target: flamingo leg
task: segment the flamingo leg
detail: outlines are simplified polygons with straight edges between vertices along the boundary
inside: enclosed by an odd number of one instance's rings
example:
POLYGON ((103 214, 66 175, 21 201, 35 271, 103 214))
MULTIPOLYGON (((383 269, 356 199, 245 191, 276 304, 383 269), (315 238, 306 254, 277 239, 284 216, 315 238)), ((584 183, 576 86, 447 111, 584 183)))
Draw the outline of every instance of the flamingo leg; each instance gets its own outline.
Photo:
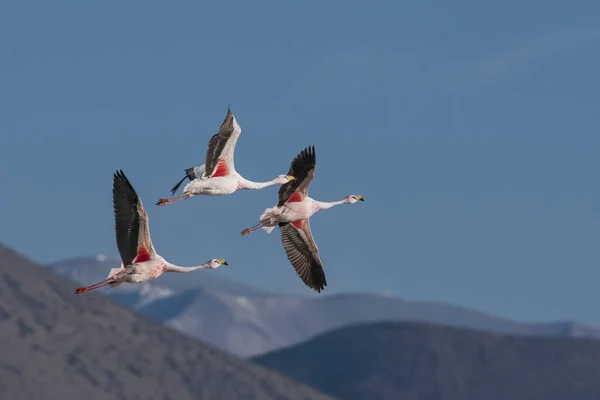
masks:
POLYGON ((192 196, 191 194, 183 194, 181 195, 169 198, 162 198, 157 201, 156 205, 161 206, 163 206, 180 200, 184 200, 192 196))
POLYGON ((259 223, 251 227, 244 229, 241 233, 242 235, 246 235, 261 228, 262 227, 262 223, 259 223))
POLYGON ((77 288, 74 293, 77 294, 82 294, 87 292, 93 290, 103 287, 115 281, 113 277, 112 277, 105 280, 89 286, 85 287, 77 288))

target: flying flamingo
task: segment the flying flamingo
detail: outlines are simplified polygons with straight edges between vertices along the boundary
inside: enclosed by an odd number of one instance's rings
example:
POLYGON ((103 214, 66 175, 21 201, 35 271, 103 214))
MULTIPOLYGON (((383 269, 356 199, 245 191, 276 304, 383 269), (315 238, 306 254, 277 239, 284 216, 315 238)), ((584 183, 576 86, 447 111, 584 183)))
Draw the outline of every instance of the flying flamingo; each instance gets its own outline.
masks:
POLYGON ((224 259, 213 259, 202 265, 190 267, 177 266, 168 262, 161 256, 156 253, 150 237, 149 220, 140 198, 122 170, 115 172, 113 179, 113 203, 115 219, 116 240, 118 249, 122 260, 122 267, 111 269, 107 279, 93 285, 76 289, 75 294, 81 294, 105 286, 115 287, 123 283, 138 283, 157 278, 166 272, 188 272, 200 269, 215 269, 223 265, 228 265, 224 259))
POLYGON ((364 201, 364 197, 357 195, 350 195, 339 201, 329 202, 316 201, 308 196, 308 188, 314 177, 316 162, 314 146, 304 149, 292 162, 288 173, 296 177, 295 180, 281 186, 278 196, 279 200, 277 206, 271 208, 267 208, 261 216, 258 224, 242 231, 242 235, 246 235, 260 228, 264 229, 267 233, 271 233, 275 226, 280 226, 281 240, 288 259, 305 285, 319 292, 327 285, 326 279, 318 249, 311 232, 309 220, 314 213, 342 204, 353 204, 359 201, 364 201))
POLYGON ((237 141, 241 133, 241 128, 229 107, 226 116, 217 134, 213 135, 209 141, 206 155, 205 164, 186 169, 186 175, 170 190, 173 196, 180 186, 187 179, 191 180, 184 188, 180 196, 159 199, 156 205, 162 206, 179 200, 183 200, 198 195, 204 195, 215 196, 231 194, 238 190, 255 190, 278 184, 284 184, 295 179, 289 175, 279 175, 268 182, 256 182, 250 181, 241 176, 235 169, 234 160, 234 152, 237 141))

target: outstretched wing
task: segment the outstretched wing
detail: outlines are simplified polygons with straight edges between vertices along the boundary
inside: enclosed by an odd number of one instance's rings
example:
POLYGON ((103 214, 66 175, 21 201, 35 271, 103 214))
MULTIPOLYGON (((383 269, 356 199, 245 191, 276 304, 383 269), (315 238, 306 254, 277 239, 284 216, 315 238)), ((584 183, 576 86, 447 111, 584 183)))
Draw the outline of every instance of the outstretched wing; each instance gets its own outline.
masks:
POLYGON ((156 253, 150 237, 148 217, 141 200, 122 170, 118 170, 113 177, 113 204, 115 220, 116 242, 124 266, 126 267, 136 262, 140 262, 147 261, 156 257, 156 253))
POLYGON ((213 135, 209 141, 206 156, 206 170, 205 174, 209 177, 227 176, 235 169, 233 156, 236 143, 241 133, 241 128, 237 122, 230 108, 228 108, 226 117, 217 134, 213 135))
POLYGON ((318 248, 312 236, 309 220, 305 219, 287 223, 279 223, 282 243, 288 259, 298 275, 307 286, 319 292, 324 289, 327 284, 318 248))
POLYGON ((290 166, 288 173, 288 175, 294 176, 296 179, 282 185, 281 186, 278 193, 278 206, 282 206, 285 202, 295 202, 302 201, 308 194, 308 188, 314 177, 314 171, 316 167, 316 158, 314 145, 304 149, 295 157, 290 166))

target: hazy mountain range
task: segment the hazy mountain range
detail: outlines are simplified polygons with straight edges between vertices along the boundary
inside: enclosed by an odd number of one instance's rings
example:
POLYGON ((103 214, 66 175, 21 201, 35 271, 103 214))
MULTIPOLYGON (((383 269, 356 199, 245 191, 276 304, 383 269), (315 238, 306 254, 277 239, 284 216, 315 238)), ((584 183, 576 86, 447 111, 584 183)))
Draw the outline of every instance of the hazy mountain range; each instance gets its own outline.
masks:
MULTIPOLYGON (((184 279, 179 274, 165 275, 148 283, 137 285, 123 285, 119 288, 103 292, 121 304, 191 335, 215 346, 241 356, 252 356, 301 342, 321 333, 353 323, 384 321, 418 321, 452 325, 497 332, 564 337, 583 337, 600 338, 600 329, 595 328, 568 321, 539 324, 523 323, 487 314, 471 309, 434 302, 415 302, 382 295, 352 293, 311 297, 293 296, 271 293, 220 277, 217 270, 187 274, 184 279)), ((85 284, 95 283, 105 278, 110 268, 121 265, 118 260, 103 256, 67 260, 49 265, 54 271, 85 284)))
POLYGON ((77 296, 72 293, 76 283, 35 264, 0 244, 0 341, 2 345, 0 361, 0 399, 21 400, 106 400, 110 399, 145 400, 254 399, 327 399, 328 397, 304 385, 246 361, 239 359, 146 318, 141 317, 102 296, 77 296))
MULTIPOLYGON (((496 318, 474 311, 440 304, 407 302, 391 297, 351 294, 306 298, 270 294, 219 278, 218 274, 189 274, 203 277, 202 282, 165 277, 151 285, 130 285, 128 290, 112 290, 115 298, 147 314, 201 334, 209 333, 214 340, 221 333, 228 338, 223 344, 255 348, 272 340, 307 335, 307 331, 346 323, 355 318, 382 318, 393 309, 399 314, 453 320, 458 324, 474 324, 489 330, 520 330, 529 335, 516 335, 416 322, 370 322, 335 328, 303 342, 244 361, 133 312, 98 294, 73 295, 77 283, 35 264, 0 244, 0 341, 4 344, 0 361, 0 398, 38 400, 50 398, 98 400, 119 399, 159 400, 214 399, 267 399, 422 400, 597 400, 600 396, 600 340, 571 337, 598 334, 594 329, 568 324, 527 325, 496 318)), ((92 281, 101 279, 110 260, 101 257, 61 263, 52 268, 76 275, 99 269, 92 281)))
POLYGON ((270 369, 276 370, 340 399, 350 400, 600 400, 600 340, 509 335, 411 322, 385 322, 356 325, 325 333, 307 342, 251 359, 270 369))

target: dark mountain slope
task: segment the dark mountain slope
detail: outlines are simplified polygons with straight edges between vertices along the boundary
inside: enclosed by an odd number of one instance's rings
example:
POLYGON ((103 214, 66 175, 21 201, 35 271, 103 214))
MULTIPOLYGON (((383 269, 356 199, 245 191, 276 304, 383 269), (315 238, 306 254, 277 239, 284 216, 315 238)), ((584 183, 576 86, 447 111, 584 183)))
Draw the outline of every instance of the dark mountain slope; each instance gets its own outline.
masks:
POLYGON ((280 375, 236 358, 151 321, 113 303, 103 296, 93 294, 77 296, 72 293, 77 284, 38 266, 0 244, 0 341, 2 345, 0 360, 0 398, 14 400, 58 399, 62 400, 155 399, 167 400, 228 399, 326 399, 324 395, 280 375))
POLYGON ((302 344, 254 358, 255 362, 288 375, 330 394, 346 400, 368 399, 373 400, 558 400, 600 400, 600 340, 572 339, 493 334, 466 329, 415 323, 377 323, 351 326, 324 334, 302 344))

